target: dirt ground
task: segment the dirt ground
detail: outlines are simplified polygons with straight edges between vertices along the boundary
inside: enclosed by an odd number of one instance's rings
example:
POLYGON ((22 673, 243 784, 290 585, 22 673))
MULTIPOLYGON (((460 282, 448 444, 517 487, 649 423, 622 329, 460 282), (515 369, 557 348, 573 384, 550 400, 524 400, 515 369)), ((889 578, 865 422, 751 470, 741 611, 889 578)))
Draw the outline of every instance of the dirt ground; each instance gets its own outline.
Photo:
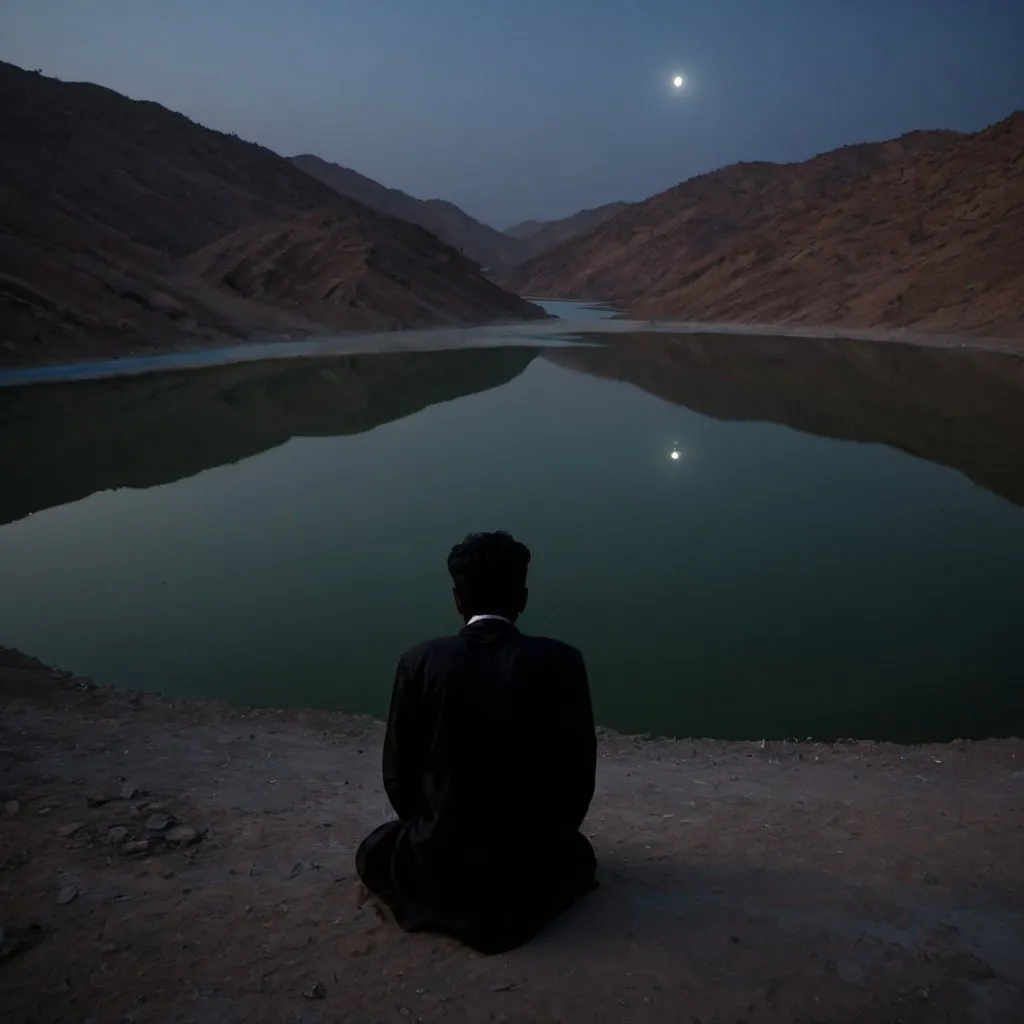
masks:
POLYGON ((256 710, 114 693, 0 648, 0 1022, 154 1023, 159 1022, 591 1022, 1019 1022, 1024 1021, 1023 742, 1011 740, 906 748, 883 744, 739 743, 602 738, 598 793, 586 826, 602 865, 602 887, 525 948, 505 956, 482 958, 443 938, 403 935, 361 898, 351 862, 357 840, 389 814, 379 778, 380 723, 331 713, 256 710))

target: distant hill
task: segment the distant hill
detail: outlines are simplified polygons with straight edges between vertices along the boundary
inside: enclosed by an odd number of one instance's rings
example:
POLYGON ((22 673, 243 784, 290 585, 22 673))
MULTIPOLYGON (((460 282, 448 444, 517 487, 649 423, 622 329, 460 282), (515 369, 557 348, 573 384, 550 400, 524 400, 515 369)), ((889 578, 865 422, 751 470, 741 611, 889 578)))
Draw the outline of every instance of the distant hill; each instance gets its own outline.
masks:
MULTIPOLYGON (((0 62, 0 363, 25 363, 223 342, 262 331, 293 334, 325 328, 299 300, 285 306, 253 302, 239 291, 202 281, 181 258, 237 230, 265 222, 276 224, 312 211, 333 211, 349 248, 374 248, 377 266, 387 265, 394 246, 394 264, 408 267, 386 290, 390 322, 404 326, 543 316, 538 308, 502 293, 479 274, 476 266, 418 227, 393 220, 343 196, 268 149, 204 127, 155 103, 135 101, 94 84, 62 82, 0 62), (425 280, 407 263, 406 252, 417 251, 430 269, 425 280), (437 274, 449 276, 449 287, 440 286, 437 274)), ((340 307, 332 312, 331 327, 359 326, 386 292, 371 286, 347 321, 340 307)))
POLYGON ((623 202, 613 202, 599 207, 580 211, 575 214, 558 220, 544 221, 529 220, 521 222, 507 229, 505 233, 525 243, 531 257, 593 230, 602 223, 626 209, 630 204, 623 202))
POLYGON ((545 251, 499 279, 519 293, 610 301, 644 318, 847 326, 896 327, 1018 335, 1024 330, 1024 249, 1024 112, 977 133, 915 132, 888 142, 847 146, 798 164, 742 163, 691 179, 645 201, 629 206, 587 234, 545 251))
POLYGON ((425 229, 391 217, 367 216, 365 209, 308 214, 271 224, 261 223, 227 235, 187 258, 184 265, 212 285, 226 287, 241 296, 274 306, 298 309, 317 322, 334 328, 395 329, 411 324, 429 325, 543 318, 543 311, 481 276, 477 264, 439 241, 425 229))
POLYGON ((354 199, 375 210, 422 226, 491 272, 505 270, 531 256, 534 251, 508 235, 478 221, 453 204, 439 199, 420 200, 398 189, 389 188, 357 171, 326 161, 311 153, 289 158, 294 165, 339 193, 354 199))

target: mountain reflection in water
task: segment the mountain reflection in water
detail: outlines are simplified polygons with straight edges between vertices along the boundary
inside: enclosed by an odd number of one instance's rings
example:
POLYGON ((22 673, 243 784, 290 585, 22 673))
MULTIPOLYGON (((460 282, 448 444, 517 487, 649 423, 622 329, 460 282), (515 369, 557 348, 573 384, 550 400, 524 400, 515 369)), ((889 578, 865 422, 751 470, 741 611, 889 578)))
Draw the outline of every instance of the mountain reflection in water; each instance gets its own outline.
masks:
POLYGON ((300 437, 352 435, 412 414, 428 406, 499 386, 521 374, 538 350, 511 346, 428 352, 392 352, 310 360, 251 362, 205 369, 0 390, 0 444, 5 475, 10 485, 0 492, 0 523, 11 522, 38 511, 72 502, 99 491, 123 487, 146 488, 188 477, 207 469, 245 459, 300 437))
POLYGON ((507 528, 525 537, 535 553, 527 630, 564 637, 586 650, 600 723, 622 730, 729 737, 858 736, 910 741, 1019 733, 1024 724, 1020 630, 1024 568, 1024 363, 1014 358, 968 351, 812 339, 602 334, 600 346, 474 348, 271 361, 98 381, 0 388, 0 641, 111 684, 272 706, 292 703, 384 715, 396 651, 455 625, 444 569, 446 547, 469 529, 507 528))
POLYGON ((594 337, 602 346, 545 350, 544 357, 562 367, 629 383, 671 402, 722 420, 771 422, 823 437, 887 445, 923 459, 960 470, 977 484, 1024 506, 1024 358, 981 351, 850 340, 710 335, 633 334, 607 345, 608 335, 594 337))
POLYGON ((114 487, 151 487, 240 460, 302 436, 338 436, 363 432, 434 404, 503 385, 521 373, 538 354, 564 368, 629 383, 663 399, 722 420, 771 422, 823 437, 888 445, 929 461, 956 468, 979 485, 1024 506, 1024 359, 985 352, 842 340, 714 335, 637 334, 622 336, 594 335, 594 346, 542 349, 517 346, 423 352, 392 352, 288 361, 279 360, 131 377, 0 390, 0 446, 7 485, 0 494, 0 524, 114 487))

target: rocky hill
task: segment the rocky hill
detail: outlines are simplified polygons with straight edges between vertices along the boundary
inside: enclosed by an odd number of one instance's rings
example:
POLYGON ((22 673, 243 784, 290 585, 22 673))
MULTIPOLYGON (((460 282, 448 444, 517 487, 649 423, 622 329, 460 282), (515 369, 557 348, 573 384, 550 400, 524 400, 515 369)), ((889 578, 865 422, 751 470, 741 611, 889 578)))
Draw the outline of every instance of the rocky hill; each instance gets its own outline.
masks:
POLYGON ((378 211, 420 225, 482 266, 486 271, 495 272, 505 270, 523 261, 536 251, 510 236, 478 221, 453 204, 442 200, 420 200, 400 190, 387 187, 353 170, 324 160, 312 153, 289 158, 293 164, 338 192, 378 211))
POLYGON ((642 203, 631 205, 590 233, 545 252, 504 276, 501 282, 521 293, 604 300, 624 306, 638 316, 667 319, 872 327, 908 327, 938 331, 969 331, 1016 336, 1024 329, 1024 114, 1020 112, 972 136, 946 132, 915 132, 889 142, 848 146, 798 164, 745 163, 694 178, 642 203))
POLYGON ((542 310, 480 276, 478 265, 439 241, 425 229, 394 218, 374 216, 364 209, 315 213, 272 224, 260 224, 232 233, 187 258, 184 264, 208 283, 272 306, 298 309, 319 323, 336 328, 392 329, 412 324, 427 326, 455 323, 544 318, 542 310))
MULTIPOLYGON (((349 233, 342 248, 374 248, 386 264, 389 246, 396 246, 395 262, 408 270, 385 291, 369 289, 348 320, 335 309, 329 327, 363 326, 375 301, 389 302, 388 322, 395 326, 416 326, 439 322, 476 322, 542 315, 538 309, 502 293, 448 246, 417 227, 389 219, 336 192, 266 148, 203 127, 155 103, 135 101, 93 84, 62 82, 0 62, 0 363, 26 363, 222 342, 258 332, 293 333, 325 329, 296 298, 285 306, 251 302, 242 292, 204 282, 182 257, 234 231, 266 222, 275 224, 312 211, 332 211, 349 233), (425 281, 407 259, 409 250, 420 254, 430 269, 425 281), (450 288, 438 280, 439 267, 449 267, 450 288)), ((321 273, 327 270, 327 254, 321 254, 321 273)))
POLYGON ((589 232, 626 209, 630 204, 623 202, 614 202, 595 208, 582 210, 570 216, 556 220, 545 221, 527 220, 506 229, 506 234, 523 242, 528 250, 531 257, 589 232))

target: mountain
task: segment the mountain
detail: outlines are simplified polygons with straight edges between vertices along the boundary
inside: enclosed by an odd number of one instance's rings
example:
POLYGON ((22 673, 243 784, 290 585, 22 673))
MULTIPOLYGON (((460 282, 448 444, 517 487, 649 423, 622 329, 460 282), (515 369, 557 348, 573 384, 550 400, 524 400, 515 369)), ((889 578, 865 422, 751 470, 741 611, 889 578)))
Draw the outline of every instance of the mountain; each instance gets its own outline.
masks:
POLYGON ((233 463, 284 444, 293 437, 321 437, 356 434, 412 414, 428 406, 500 386, 522 373, 537 354, 538 349, 509 346, 429 352, 392 352, 324 358, 241 363, 210 368, 8 389, 0 403, 0 451, 4 452, 4 487, 0 489, 0 525, 110 489, 153 487, 189 477, 212 467, 233 463))
POLYGON ((542 310, 480 276, 477 265, 448 246, 441 246, 429 231, 396 218, 371 216, 363 209, 308 214, 275 224, 258 224, 232 233, 188 257, 183 264, 212 285, 225 287, 246 298, 286 308, 296 308, 319 323, 333 328, 394 329, 410 324, 441 325, 460 321, 483 322, 496 319, 523 320, 546 317, 542 310))
POLYGON ((341 194, 349 197, 379 212, 422 226, 492 273, 505 270, 527 258, 533 251, 516 239, 476 220, 452 203, 437 199, 419 200, 398 189, 389 188, 353 170, 324 160, 311 153, 289 158, 294 165, 341 194))
MULTIPOLYGON (((1024 507, 1024 464, 1020 452, 1020 438, 1024 437, 1024 359, 1008 354, 948 347, 795 337, 761 337, 700 334, 672 336, 639 332, 606 344, 545 349, 542 358, 579 372, 629 383, 670 402, 721 420, 771 422, 824 437, 890 446, 929 461, 957 469, 981 486, 1024 507)), ((592 341, 608 343, 608 336, 594 335, 592 341)))
POLYGON ((25 363, 226 342, 260 332, 293 334, 365 324, 375 301, 388 301, 389 308, 377 310, 401 327, 543 316, 537 308, 498 292, 470 262, 420 228, 387 217, 341 195, 266 148, 203 127, 155 103, 135 101, 94 84, 62 82, 0 62, 0 363, 25 363), (345 227, 334 230, 331 241, 352 248, 374 249, 380 262, 406 266, 409 250, 422 254, 430 268, 426 281, 413 266, 387 289, 370 288, 347 320, 338 309, 327 326, 311 316, 318 304, 267 305, 197 276, 183 257, 235 231, 264 223, 277 224, 313 211, 332 211, 345 227), (397 317, 388 311, 397 290, 402 299, 397 317), (450 275, 449 287, 439 287, 437 273, 450 275))
POLYGON ((548 221, 526 220, 506 229, 506 234, 523 242, 532 256, 562 244, 573 238, 584 235, 627 208, 630 204, 623 202, 613 202, 596 208, 583 210, 565 218, 548 221))
POLYGON ((648 318, 868 327, 896 327, 1016 335, 1024 328, 1024 114, 1020 112, 979 133, 915 132, 892 141, 848 146, 797 164, 741 163, 691 179, 661 194, 628 207, 586 235, 544 252, 499 279, 522 294, 605 300, 648 318))

